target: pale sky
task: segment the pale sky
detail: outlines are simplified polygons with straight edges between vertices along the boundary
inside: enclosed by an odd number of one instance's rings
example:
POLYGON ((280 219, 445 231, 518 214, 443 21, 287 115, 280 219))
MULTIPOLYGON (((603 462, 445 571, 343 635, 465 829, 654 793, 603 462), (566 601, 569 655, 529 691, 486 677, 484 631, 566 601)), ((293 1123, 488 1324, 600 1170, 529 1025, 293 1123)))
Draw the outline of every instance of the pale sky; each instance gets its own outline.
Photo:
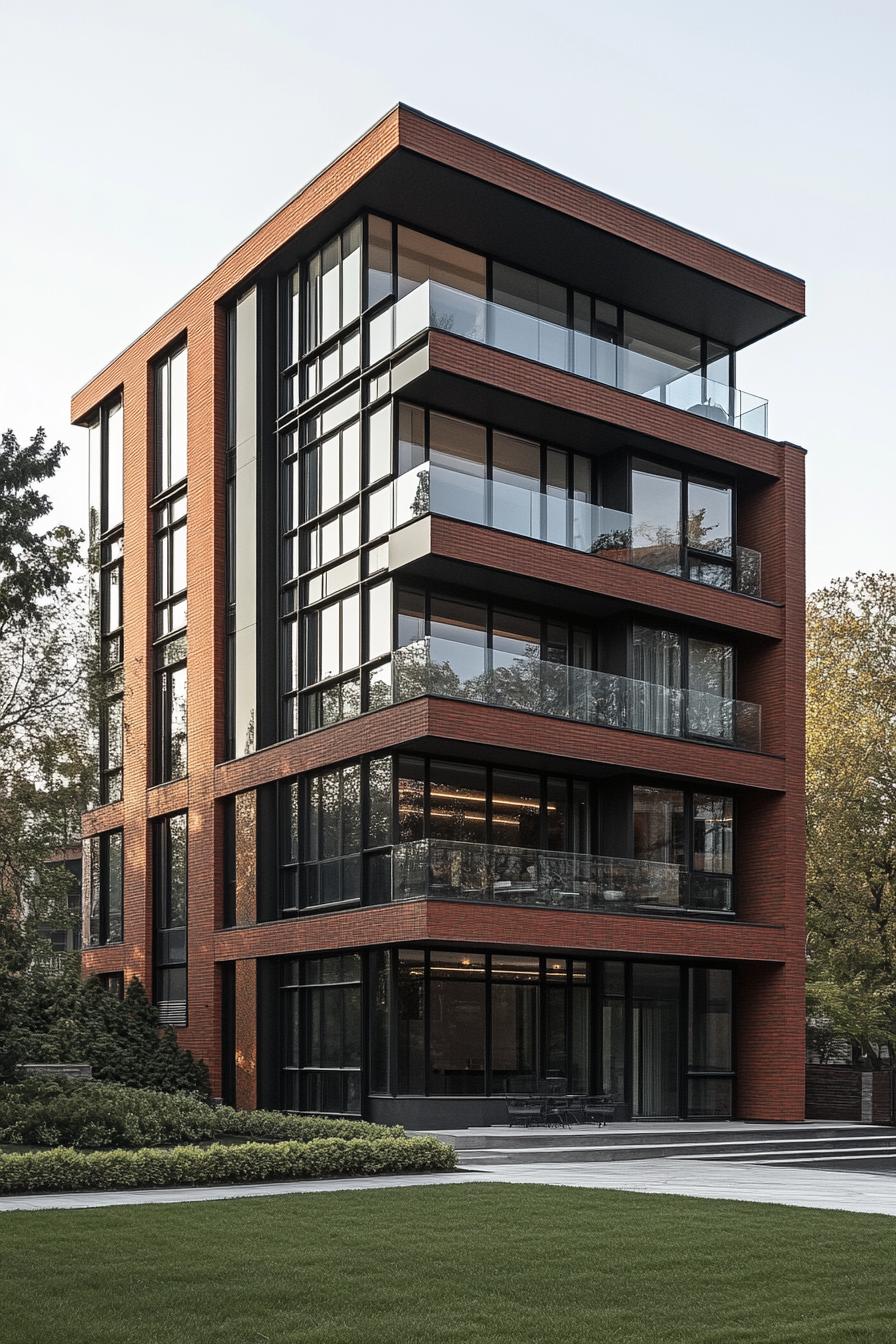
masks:
POLYGON ((156 0, 152 4, 0 0, 0 222, 0 423, 25 439, 39 422, 73 449, 52 491, 60 518, 82 527, 86 511, 85 436, 69 426, 69 396, 212 268, 227 251, 399 100, 807 280, 807 318, 745 352, 738 361, 738 386, 770 399, 770 432, 808 449, 808 579, 811 587, 859 568, 896 570, 893 446, 896 174, 896 6, 889 0, 753 0, 749 5, 657 0, 543 4, 524 0, 456 0, 452 3, 287 3, 282 0, 156 0))

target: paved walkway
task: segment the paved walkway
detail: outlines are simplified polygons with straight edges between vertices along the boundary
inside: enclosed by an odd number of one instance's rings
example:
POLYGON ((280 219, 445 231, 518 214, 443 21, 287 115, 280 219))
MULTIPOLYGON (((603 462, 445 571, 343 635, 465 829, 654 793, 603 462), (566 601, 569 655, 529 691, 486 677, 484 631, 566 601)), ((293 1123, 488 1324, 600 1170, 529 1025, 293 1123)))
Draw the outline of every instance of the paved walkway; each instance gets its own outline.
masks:
POLYGON ((0 1197, 0 1212, 196 1202, 290 1194, 319 1194, 338 1191, 489 1182, 532 1184, 670 1194, 889 1215, 896 1216, 896 1180, 884 1174, 838 1172, 673 1158, 625 1162, 556 1163, 486 1167, 453 1173, 270 1183, 235 1186, 13 1196, 0 1197))

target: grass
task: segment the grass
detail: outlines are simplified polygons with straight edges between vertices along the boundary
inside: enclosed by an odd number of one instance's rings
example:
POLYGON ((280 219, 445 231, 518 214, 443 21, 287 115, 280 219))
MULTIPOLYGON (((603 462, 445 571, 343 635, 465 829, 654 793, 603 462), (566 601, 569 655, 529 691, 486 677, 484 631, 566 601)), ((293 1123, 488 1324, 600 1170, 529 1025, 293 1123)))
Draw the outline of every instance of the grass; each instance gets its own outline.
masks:
POLYGON ((484 1184, 238 1199, 226 1202, 0 1214, 0 1278, 4 1283, 2 1338, 21 1344, 138 1342, 142 1344, 289 1344, 290 1340, 324 1344, 480 1344, 673 1344, 770 1344, 891 1341, 896 1337, 896 1220, 886 1217, 620 1192, 484 1184))

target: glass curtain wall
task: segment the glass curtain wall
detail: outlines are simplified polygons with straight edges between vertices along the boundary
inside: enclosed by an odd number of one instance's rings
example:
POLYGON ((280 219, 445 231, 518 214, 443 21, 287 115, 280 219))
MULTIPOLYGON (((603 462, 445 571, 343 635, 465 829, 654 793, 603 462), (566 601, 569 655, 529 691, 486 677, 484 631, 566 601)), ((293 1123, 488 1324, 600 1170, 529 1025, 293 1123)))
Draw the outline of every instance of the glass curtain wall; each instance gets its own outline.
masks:
MULTIPOLYGON (((372 308, 397 295, 400 299, 428 281, 492 302, 488 315, 490 343, 525 357, 532 358, 613 384, 619 378, 613 345, 620 346, 620 358, 630 351, 632 355, 622 364, 627 390, 651 392, 657 380, 657 362, 711 379, 722 387, 713 390, 719 419, 730 419, 731 409, 722 389, 734 383, 734 356, 730 347, 651 317, 620 308, 614 303, 573 289, 561 283, 492 258, 490 267, 485 256, 377 216, 367 215, 367 306, 372 308), (595 347, 593 336, 604 344, 595 347)), ((370 363, 387 353, 390 347, 373 319, 371 324, 370 363)))
POLYGON ((376 903, 391 898, 392 791, 393 757, 379 756, 280 782, 279 789, 278 835, 279 861, 279 917, 343 904, 376 903))
POLYGON ((388 1001, 396 1008, 394 1067, 390 1077, 383 1038, 374 1024, 371 1037, 372 1069, 380 1094, 447 1096, 505 1095, 535 1090, 547 1073, 564 1080, 571 1089, 588 1090, 591 1045, 590 996, 591 975, 587 962, 560 957, 523 956, 467 950, 437 949, 399 949, 393 953, 377 953, 372 963, 376 975, 370 984, 375 1004, 388 1001), (383 985, 387 975, 394 990, 383 985))
POLYGON ((573 1094, 610 1093, 623 1111, 644 1119, 731 1115, 733 974, 728 968, 632 961, 575 959, 561 956, 433 947, 374 951, 370 959, 369 1005, 372 1019, 369 1042, 371 1091, 380 1096, 491 1097, 535 1092, 549 1084, 573 1094))
POLYGON ((431 511, 554 544, 589 549, 592 524, 588 511, 593 498, 592 458, 492 428, 486 425, 401 402, 399 408, 397 472, 402 482, 395 495, 395 526, 431 511), (410 482, 405 475, 428 462, 428 476, 419 471, 410 482))

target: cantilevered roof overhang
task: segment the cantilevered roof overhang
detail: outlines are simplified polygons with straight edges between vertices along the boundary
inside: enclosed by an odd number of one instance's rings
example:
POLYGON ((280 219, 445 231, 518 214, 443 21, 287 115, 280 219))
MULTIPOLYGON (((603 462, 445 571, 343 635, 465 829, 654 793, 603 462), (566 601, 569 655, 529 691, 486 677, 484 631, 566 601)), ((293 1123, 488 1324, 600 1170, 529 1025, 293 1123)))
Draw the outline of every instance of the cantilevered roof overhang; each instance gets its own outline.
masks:
MULTIPOLYGON (((804 282, 798 278, 399 104, 228 254, 211 273, 127 348, 145 347, 150 355, 197 301, 221 302, 258 276, 277 270, 312 250, 362 209, 381 212, 431 231, 436 218, 441 234, 457 243, 740 348, 804 316, 804 282)), ((76 394, 72 417, 78 421, 113 382, 117 358, 76 394)))

